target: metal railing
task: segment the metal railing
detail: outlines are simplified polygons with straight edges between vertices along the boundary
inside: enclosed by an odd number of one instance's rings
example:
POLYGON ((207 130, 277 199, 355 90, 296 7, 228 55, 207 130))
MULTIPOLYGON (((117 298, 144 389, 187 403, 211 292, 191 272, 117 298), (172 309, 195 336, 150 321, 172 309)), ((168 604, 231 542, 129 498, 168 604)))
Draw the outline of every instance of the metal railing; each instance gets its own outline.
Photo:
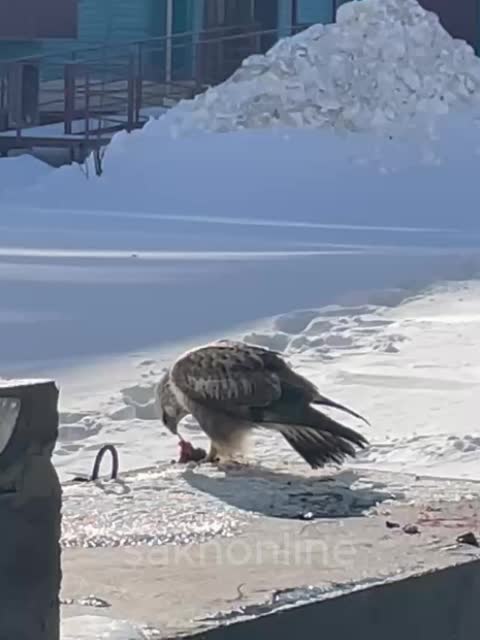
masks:
MULTIPOLYGON (((0 65, 0 153, 9 147, 21 147, 27 138, 44 139, 46 145, 54 146, 55 140, 61 140, 64 146, 80 142, 96 145, 104 144, 114 132, 123 129, 129 131, 142 126, 148 120, 151 109, 167 109, 183 99, 191 98, 230 76, 250 54, 263 53, 271 47, 279 37, 278 30, 261 30, 254 24, 214 28, 201 32, 188 32, 133 42, 78 48, 63 56, 54 54, 4 61, 0 65)), ((290 33, 302 30, 306 25, 291 28, 290 33)))

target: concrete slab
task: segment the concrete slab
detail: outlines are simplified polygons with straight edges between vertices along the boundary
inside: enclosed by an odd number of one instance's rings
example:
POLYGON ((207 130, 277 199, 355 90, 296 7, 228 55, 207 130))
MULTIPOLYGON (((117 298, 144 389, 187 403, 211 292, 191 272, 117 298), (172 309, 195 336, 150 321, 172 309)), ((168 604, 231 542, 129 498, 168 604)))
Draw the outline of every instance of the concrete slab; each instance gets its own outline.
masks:
POLYGON ((51 457, 58 431, 58 418, 57 407, 58 391, 53 382, 17 381, 0 381, 0 521, 1 525, 0 564, 0 640, 57 640, 59 636, 59 612, 58 593, 60 586, 60 527, 61 495, 60 484, 51 461, 51 457))
MULTIPOLYGON (((347 471, 332 477, 299 477, 252 468, 205 472, 201 467, 179 471, 177 467, 139 472, 125 476, 122 482, 66 487, 64 501, 63 599, 63 619, 91 615, 137 624, 147 638, 186 636, 213 637, 265 637, 275 627, 278 614, 321 605, 320 616, 345 616, 348 622, 349 609, 326 610, 333 600, 382 588, 382 597, 399 606, 396 612, 390 605, 390 620, 397 618, 397 628, 408 632, 404 598, 384 592, 385 584, 398 585, 414 578, 418 581, 408 586, 408 594, 450 593, 453 598, 462 584, 466 593, 480 595, 479 548, 455 543, 459 534, 478 531, 479 487, 477 483, 364 472, 360 474, 347 471), (444 573, 457 565, 464 573, 444 573), (99 531, 96 509, 102 512, 99 531), (77 514, 81 500, 85 510, 77 514), (250 626, 257 620, 261 627, 250 626)), ((376 638, 387 622, 372 607, 379 597, 377 592, 373 599, 364 597, 357 606, 359 631, 376 638)), ((430 623, 435 611, 439 621, 438 603, 432 608, 417 612, 414 599, 409 602, 418 625, 430 623)), ((337 632, 336 639, 352 634, 350 623, 342 626, 345 636, 337 632)), ((459 616, 464 598, 451 603, 459 616)), ((470 638, 461 634, 446 637, 470 638)), ((290 625, 299 625, 294 616, 290 625)), ((389 637, 397 637, 392 628, 389 637)))

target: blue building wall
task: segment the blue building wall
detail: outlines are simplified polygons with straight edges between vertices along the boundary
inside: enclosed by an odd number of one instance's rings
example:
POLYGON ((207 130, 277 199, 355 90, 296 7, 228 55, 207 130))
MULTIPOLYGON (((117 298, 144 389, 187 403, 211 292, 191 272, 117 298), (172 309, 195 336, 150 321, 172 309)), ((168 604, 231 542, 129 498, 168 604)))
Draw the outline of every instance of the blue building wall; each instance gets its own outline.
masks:
POLYGON ((51 41, 44 41, 41 46, 44 53, 60 53, 69 51, 78 46, 85 46, 147 39, 165 33, 165 0, 79 0, 79 28, 77 40, 51 41))
MULTIPOLYGON (((148 39, 165 33, 165 16, 166 0, 78 0, 79 10, 79 17, 78 38, 73 39, 24 42, 6 41, 0 43, 0 57, 4 59, 32 55, 37 55, 53 53, 60 55, 80 46, 85 46, 148 39)), ((181 12, 186 11, 185 3, 193 0, 175 0, 181 12)))
MULTIPOLYGON (((61 76, 63 72, 61 62, 69 57, 73 50, 99 46, 147 40, 171 34, 178 34, 201 30, 204 11, 204 0, 124 0, 78 0, 78 37, 74 39, 35 41, 0 41, 0 59, 14 59, 22 57, 49 56, 51 63, 42 67, 43 77, 50 79, 61 76), (167 15, 170 21, 167 26, 167 15)), ((182 78, 190 78, 195 64, 195 49, 191 38, 176 39, 168 61, 165 42, 159 42, 150 47, 145 47, 145 62, 155 66, 169 77, 182 78)))
POLYGON ((297 15, 296 17, 297 23, 303 24, 324 23, 331 23, 334 19, 334 5, 332 0, 299 0, 297 6, 297 15))
POLYGON ((278 28, 280 36, 284 36, 289 34, 292 21, 293 9, 293 0, 278 0, 278 28))
MULTIPOLYGON (((172 22, 169 27, 173 33, 201 30, 204 5, 207 0, 78 0, 79 12, 79 39, 71 40, 28 41, 0 41, 0 59, 11 58, 53 52, 60 53, 72 50, 77 46, 141 40, 165 34, 167 30, 166 19, 168 1, 173 5, 172 22)), ((269 5, 273 9, 277 8, 279 36, 283 36, 289 34, 293 19, 296 24, 328 23, 333 20, 334 9, 350 0, 257 0, 257 4, 268 10, 269 5)), ((429 8, 437 8, 447 16, 446 21, 453 33, 457 31, 464 32, 463 23, 473 14, 477 17, 472 20, 474 35, 467 39, 476 45, 478 38, 475 34, 480 32, 480 0, 461 0, 473 8, 456 11, 453 0, 420 0, 421 4, 429 8)), ((240 0, 246 3, 250 0, 240 0)))
MULTIPOLYGON (((78 38, 74 40, 55 40, 30 42, 10 41, 0 42, 0 58, 10 58, 47 53, 63 54, 77 47, 147 39, 165 34, 167 29, 166 20, 167 0, 78 0, 79 8, 79 29, 78 38)), ((177 33, 200 30, 202 24, 204 0, 173 0, 173 9, 171 29, 173 33, 177 33)), ((332 22, 332 0, 297 0, 297 23, 332 22)), ((260 2, 278 2, 278 26, 280 35, 286 35, 291 27, 293 12, 293 0, 256 0, 260 2)), ((339 5, 347 0, 337 0, 339 5)))
POLYGON ((335 8, 351 0, 296 0, 278 0, 279 12, 279 22, 278 26, 280 35, 283 36, 289 33, 289 30, 292 24, 292 17, 296 24, 308 24, 321 23, 326 24, 331 23, 334 19, 335 8), (295 11, 296 6, 296 15, 294 15, 295 11))

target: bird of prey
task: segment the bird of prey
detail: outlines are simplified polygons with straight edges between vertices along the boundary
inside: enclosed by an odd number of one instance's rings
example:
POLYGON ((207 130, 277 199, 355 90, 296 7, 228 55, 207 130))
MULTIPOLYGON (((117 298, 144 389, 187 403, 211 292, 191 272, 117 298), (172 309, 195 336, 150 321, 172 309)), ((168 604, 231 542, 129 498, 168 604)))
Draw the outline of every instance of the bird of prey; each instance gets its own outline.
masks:
POLYGON ((191 350, 180 356, 162 378, 156 388, 155 401, 158 413, 166 427, 178 436, 177 425, 186 415, 191 414, 212 442, 207 460, 212 462, 223 456, 230 456, 241 449, 245 436, 256 427, 279 432, 296 452, 315 470, 329 462, 342 463, 347 456, 356 456, 356 448, 364 449, 368 443, 363 435, 339 423, 313 406, 324 406, 341 410, 367 422, 362 416, 322 395, 314 384, 294 371, 278 353, 265 348, 241 342, 221 340, 191 350))

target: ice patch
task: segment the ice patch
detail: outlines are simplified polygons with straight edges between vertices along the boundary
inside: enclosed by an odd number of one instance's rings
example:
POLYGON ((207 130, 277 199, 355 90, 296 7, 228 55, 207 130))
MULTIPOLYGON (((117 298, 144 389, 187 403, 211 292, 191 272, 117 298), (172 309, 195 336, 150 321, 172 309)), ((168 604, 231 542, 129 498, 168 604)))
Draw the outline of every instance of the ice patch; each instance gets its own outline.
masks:
POLYGON ((87 485, 64 486, 63 524, 62 545, 69 548, 181 545, 204 542, 220 537, 231 537, 241 533, 245 524, 258 514, 276 518, 311 520, 324 518, 361 516, 366 510, 383 501, 396 496, 385 487, 371 486, 355 474, 347 473, 331 477, 301 473, 289 472, 288 467, 281 468, 277 461, 277 470, 254 464, 231 464, 217 468, 207 465, 180 467, 173 465, 169 468, 134 473, 120 481, 87 485))
POLYGON ((185 468, 173 467, 158 471, 140 472, 122 481, 92 485, 75 484, 64 487, 63 522, 62 544, 66 547, 109 547, 145 545, 152 546, 171 544, 179 545, 204 542, 218 536, 229 537, 239 530, 245 517, 213 497, 199 496, 191 491, 184 475, 185 468))

